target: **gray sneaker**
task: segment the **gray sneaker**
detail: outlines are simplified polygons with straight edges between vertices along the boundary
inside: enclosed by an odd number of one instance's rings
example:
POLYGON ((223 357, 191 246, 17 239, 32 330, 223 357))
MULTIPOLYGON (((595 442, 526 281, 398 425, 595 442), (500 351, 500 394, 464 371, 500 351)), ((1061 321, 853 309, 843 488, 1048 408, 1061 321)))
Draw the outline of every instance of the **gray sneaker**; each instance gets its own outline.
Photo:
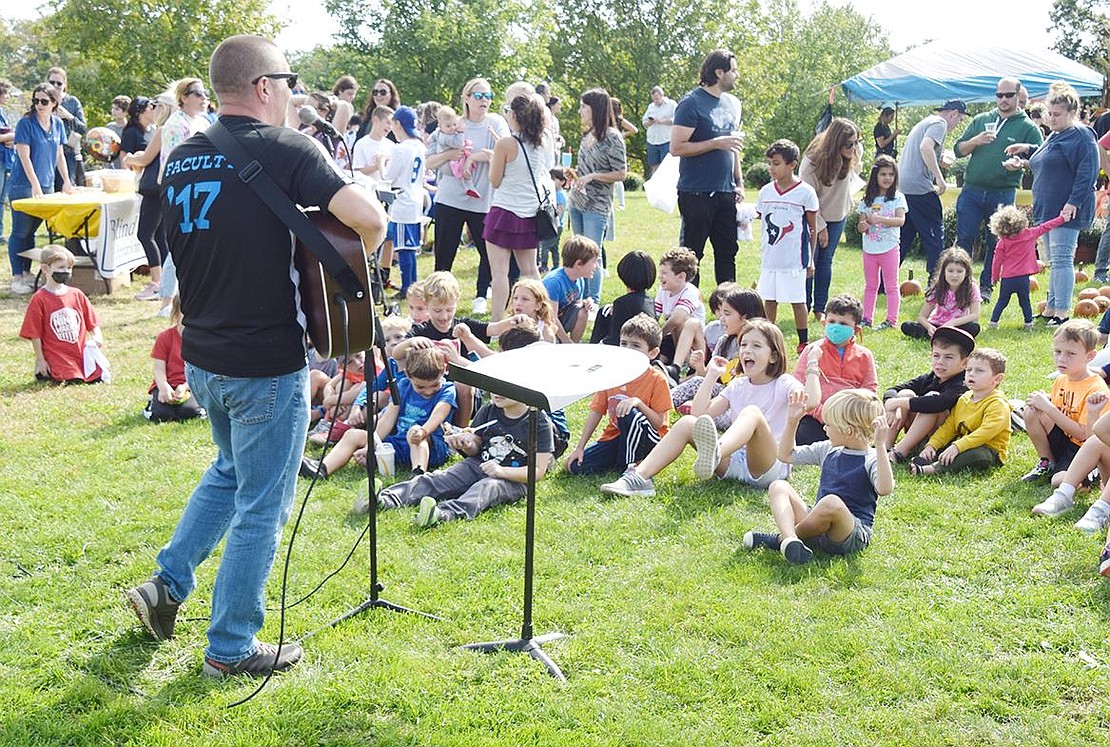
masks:
POLYGON ((237 662, 231 663, 218 662, 206 656, 202 671, 204 675, 219 678, 241 675, 256 677, 266 676, 272 672, 284 672, 299 662, 303 655, 303 648, 295 643, 285 643, 279 648, 272 644, 259 642, 251 656, 237 662))
POLYGON ((600 486, 601 493, 609 495, 616 495, 624 497, 653 497, 655 493, 653 479, 640 476, 634 469, 630 468, 617 480, 611 483, 604 484, 600 486))
POLYGON ((694 424, 692 436, 697 455, 693 468, 695 477, 701 480, 707 480, 714 475, 720 459, 720 452, 718 434, 714 419, 708 415, 700 415, 694 424))
POLYGON ((158 575, 153 575, 150 579, 136 587, 129 589, 125 592, 125 597, 144 627, 153 638, 160 641, 172 638, 180 603, 173 599, 165 582, 158 575))
POLYGON ((1100 499, 1096 499, 1089 508, 1081 519, 1074 524, 1075 528, 1080 530, 1089 534, 1094 534, 1100 531, 1106 524, 1110 516, 1110 504, 1100 499))
POLYGON ((1074 507, 1074 499, 1065 495, 1058 490, 1056 490, 1045 500, 1032 508, 1032 514, 1045 517, 1056 517, 1070 510, 1074 507))
POLYGON ((437 502, 435 498, 431 496, 423 496, 420 501, 415 520, 416 525, 422 528, 429 528, 439 523, 440 519, 437 508, 437 502))

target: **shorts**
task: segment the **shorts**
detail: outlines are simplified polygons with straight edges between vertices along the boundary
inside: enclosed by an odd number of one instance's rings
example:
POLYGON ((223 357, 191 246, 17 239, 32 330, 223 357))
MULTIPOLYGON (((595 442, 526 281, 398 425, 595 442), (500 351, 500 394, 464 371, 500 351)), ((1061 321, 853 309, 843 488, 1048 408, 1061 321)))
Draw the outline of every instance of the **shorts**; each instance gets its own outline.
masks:
POLYGON ((559 320, 564 330, 569 333, 573 330, 578 321, 579 312, 585 305, 584 301, 579 300, 569 303, 558 312, 559 320))
POLYGON ((395 250, 421 250, 421 223, 398 223, 390 221, 387 226, 386 239, 393 243, 395 250))
POLYGON ((767 489, 773 481, 781 479, 785 480, 789 478, 791 471, 790 465, 777 460, 766 472, 758 476, 753 476, 750 472, 747 461, 746 447, 742 447, 731 455, 728 467, 724 475, 719 479, 732 479, 760 489, 767 489))
POLYGON ((842 542, 833 542, 825 533, 813 538, 815 547, 825 554, 842 556, 862 551, 869 545, 872 535, 872 527, 864 524, 857 516, 853 529, 849 536, 842 542))
POLYGON ((1057 426, 1053 426, 1047 435, 1049 447, 1055 464, 1055 472, 1066 471, 1075 457, 1080 447, 1057 426))
POLYGON ((764 300, 782 303, 806 303, 806 272, 802 269, 795 270, 762 270, 759 278, 757 291, 764 300))

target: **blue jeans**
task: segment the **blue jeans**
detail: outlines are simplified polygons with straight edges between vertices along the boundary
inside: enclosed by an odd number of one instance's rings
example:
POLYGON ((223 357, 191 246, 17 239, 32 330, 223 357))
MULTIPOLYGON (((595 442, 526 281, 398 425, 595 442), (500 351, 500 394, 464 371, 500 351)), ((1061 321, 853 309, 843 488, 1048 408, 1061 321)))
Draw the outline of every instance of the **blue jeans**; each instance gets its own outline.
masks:
MULTIPOLYGON (((988 190, 970 186, 965 184, 956 202, 957 233, 956 244, 971 254, 976 240, 980 234, 980 227, 1001 206, 1014 204, 1016 193, 1015 189, 988 190)), ((980 289, 989 291, 991 287, 991 266, 997 238, 987 228, 984 245, 983 268, 978 281, 980 289)))
POLYGON ((807 278, 806 284, 807 294, 807 304, 811 311, 823 313, 827 304, 832 273, 833 259, 845 225, 845 220, 826 223, 829 244, 824 248, 819 248, 816 241, 811 241, 814 257, 815 270, 812 278, 807 278))
POLYGON ((651 167, 659 166, 669 152, 669 142, 665 142, 661 144, 647 144, 647 165, 651 167))
POLYGON ((943 212, 940 198, 934 191, 919 195, 906 194, 907 208, 905 222, 900 233, 900 261, 904 261, 911 247, 915 237, 920 237, 922 249, 926 259, 927 274, 931 277, 943 248, 944 240, 943 212))
MULTIPOLYGON (((11 172, 4 167, 0 167, 0 236, 2 236, 4 229, 4 207, 8 200, 8 193, 10 185, 11 172)), ((2 159, 4 154, 0 150, 0 159, 2 159)))
POLYGON ((1067 316, 1071 308, 1075 282, 1074 267, 1074 260, 1079 231, 1075 228, 1060 227, 1049 231, 1045 236, 1050 268, 1046 309, 1055 311, 1057 316, 1067 316))
POLYGON ((175 599, 184 601, 196 587, 195 570, 226 535, 226 542, 212 596, 207 655, 218 662, 233 663, 251 656, 257 645, 255 635, 264 622, 265 585, 292 502, 308 422, 307 367, 293 373, 273 377, 239 378, 217 375, 187 363, 187 381, 197 402, 207 410, 217 455, 194 490, 169 543, 158 553, 159 574, 175 599))
MULTIPOLYGON (((597 243, 600 248, 603 244, 609 217, 608 214, 581 211, 572 205, 569 207, 570 225, 573 235, 583 235, 597 243)), ((602 262, 600 258, 597 267, 592 277, 586 279, 586 296, 599 304, 602 281, 602 262)))
POLYGON ((1097 250, 1095 262, 1095 280, 1101 280, 1110 270, 1110 222, 1109 220, 1101 236, 1097 250))
MULTIPOLYGON (((13 278, 31 271, 31 260, 20 256, 18 253, 34 248, 35 242, 35 233, 42 222, 42 218, 36 218, 26 213, 12 210, 11 235, 9 240, 8 249, 10 263, 13 278)), ((12 201, 32 197, 30 186, 10 189, 10 197, 12 201)))

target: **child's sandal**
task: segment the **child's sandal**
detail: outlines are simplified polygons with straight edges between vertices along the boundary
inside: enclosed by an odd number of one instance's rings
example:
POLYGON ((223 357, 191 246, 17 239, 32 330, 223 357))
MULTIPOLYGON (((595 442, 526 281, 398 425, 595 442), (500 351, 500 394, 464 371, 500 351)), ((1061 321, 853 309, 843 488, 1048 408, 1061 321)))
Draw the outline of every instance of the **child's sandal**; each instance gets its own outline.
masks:
POLYGON ((908 461, 909 457, 898 452, 892 448, 888 450, 888 455, 891 462, 898 464, 904 463, 908 461))

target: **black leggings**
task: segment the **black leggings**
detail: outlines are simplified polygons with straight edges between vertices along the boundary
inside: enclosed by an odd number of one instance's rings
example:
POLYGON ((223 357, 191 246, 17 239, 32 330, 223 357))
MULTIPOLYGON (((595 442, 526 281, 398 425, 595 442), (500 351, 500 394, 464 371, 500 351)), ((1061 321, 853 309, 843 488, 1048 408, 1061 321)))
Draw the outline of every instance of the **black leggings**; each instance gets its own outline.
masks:
POLYGON ((486 245, 483 237, 485 213, 464 210, 443 204, 437 204, 435 210, 435 231, 434 254, 436 271, 451 271, 457 252, 464 223, 469 229, 470 235, 479 254, 479 263, 476 286, 476 297, 485 297, 491 283, 491 274, 486 245))
POLYGON ((148 266, 153 267, 160 267, 168 253, 168 246, 163 227, 160 200, 157 194, 144 194, 141 201, 137 233, 137 237, 144 249, 148 266))
POLYGON ((1033 314, 1030 299, 1029 275, 1021 275, 1013 277, 1001 279, 998 298, 992 312, 990 321, 994 323, 998 322, 1012 295, 1016 295, 1023 313, 1024 323, 1033 323, 1033 314))

